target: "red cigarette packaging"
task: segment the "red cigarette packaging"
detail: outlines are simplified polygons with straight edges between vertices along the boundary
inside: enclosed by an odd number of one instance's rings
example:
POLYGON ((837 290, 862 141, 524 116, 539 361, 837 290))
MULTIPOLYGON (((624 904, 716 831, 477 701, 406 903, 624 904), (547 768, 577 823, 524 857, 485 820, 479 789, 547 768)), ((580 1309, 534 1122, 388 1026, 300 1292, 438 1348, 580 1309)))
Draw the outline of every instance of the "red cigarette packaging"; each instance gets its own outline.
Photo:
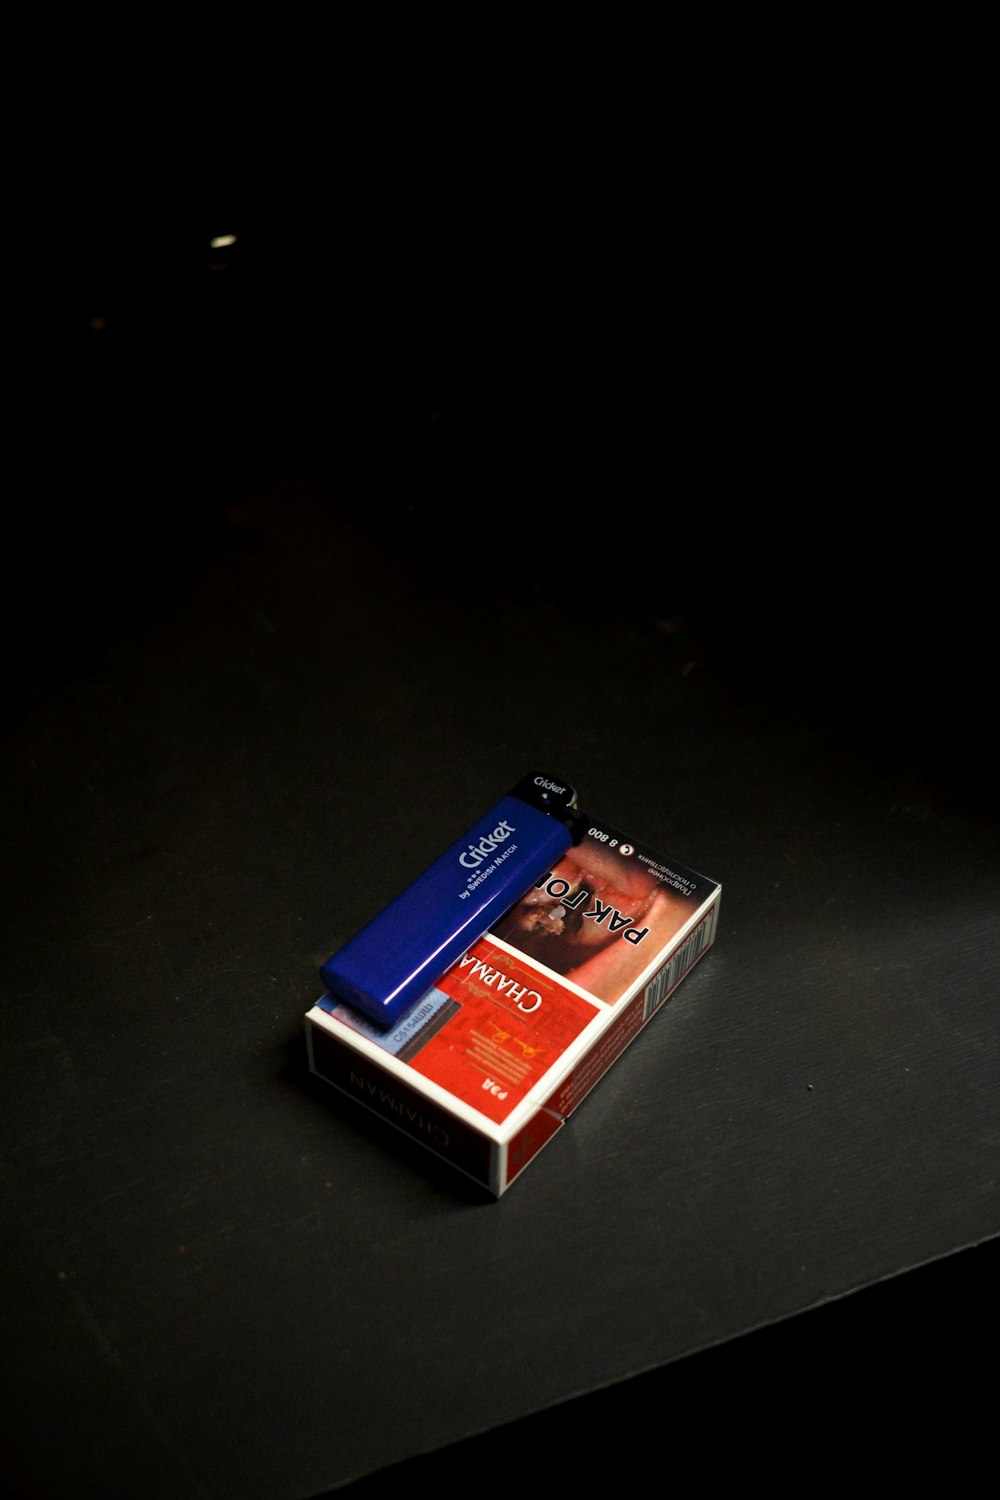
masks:
POLYGON ((384 1028, 326 992, 305 1016, 310 1071, 395 1125, 498 1199, 570 1117, 582 1101, 713 945, 718 930, 721 884, 661 856, 607 824, 591 823, 588 832, 472 945, 398 1021, 384 1028))

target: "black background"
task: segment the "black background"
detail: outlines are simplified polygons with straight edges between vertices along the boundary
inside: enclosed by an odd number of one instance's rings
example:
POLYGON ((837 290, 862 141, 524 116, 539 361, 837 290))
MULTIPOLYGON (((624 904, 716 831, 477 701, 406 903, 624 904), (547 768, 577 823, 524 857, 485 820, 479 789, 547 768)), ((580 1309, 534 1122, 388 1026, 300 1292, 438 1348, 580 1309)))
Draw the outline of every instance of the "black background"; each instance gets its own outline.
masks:
POLYGON ((721 177, 677 167, 668 192, 655 192, 639 164, 517 173, 500 152, 476 173, 423 134, 412 146, 341 163, 328 200, 316 192, 293 212, 230 191, 206 214, 151 202, 119 179, 38 247, 45 283, 29 329, 27 423, 33 456, 7 550, 8 699, 37 665, 54 672, 113 630, 121 602, 148 608, 158 590, 226 544, 225 506, 285 473, 307 477, 334 511, 355 516, 386 550, 443 576, 452 565, 490 567, 498 534, 531 536, 534 588, 562 583, 622 612, 680 622, 740 688, 790 711, 816 715, 959 794, 991 797, 989 501, 982 471, 983 397, 966 354, 967 288, 945 269, 926 225, 926 188, 897 174, 890 192, 874 164, 852 174, 832 149, 808 176, 790 155, 756 172, 732 153, 721 177), (595 581, 609 546, 628 559, 628 583, 611 597, 595 581), (237 243, 214 251, 209 240, 228 226, 237 243))

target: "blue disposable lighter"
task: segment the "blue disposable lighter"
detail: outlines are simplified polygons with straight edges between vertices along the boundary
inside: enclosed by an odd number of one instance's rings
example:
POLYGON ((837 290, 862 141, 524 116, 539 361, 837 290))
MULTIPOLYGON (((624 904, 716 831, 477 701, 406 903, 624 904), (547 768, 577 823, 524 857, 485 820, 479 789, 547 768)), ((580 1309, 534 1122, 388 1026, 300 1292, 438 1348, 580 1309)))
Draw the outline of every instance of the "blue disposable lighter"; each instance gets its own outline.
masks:
POLYGON ((393 1023, 440 978, 494 922, 556 864, 585 831, 574 789, 559 779, 543 775, 527 775, 394 900, 321 966, 320 975, 329 993, 382 1024, 393 1023))

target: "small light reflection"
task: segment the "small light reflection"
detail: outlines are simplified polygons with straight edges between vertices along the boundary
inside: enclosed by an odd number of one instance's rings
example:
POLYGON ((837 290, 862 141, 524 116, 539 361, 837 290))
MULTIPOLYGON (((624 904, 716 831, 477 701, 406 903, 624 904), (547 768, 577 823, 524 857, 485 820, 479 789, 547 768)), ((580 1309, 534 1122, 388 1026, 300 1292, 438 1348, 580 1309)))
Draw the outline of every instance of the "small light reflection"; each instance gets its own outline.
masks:
POLYGON ((236 242, 236 236, 231 234, 213 237, 210 242, 211 249, 218 249, 225 248, 232 245, 236 242))

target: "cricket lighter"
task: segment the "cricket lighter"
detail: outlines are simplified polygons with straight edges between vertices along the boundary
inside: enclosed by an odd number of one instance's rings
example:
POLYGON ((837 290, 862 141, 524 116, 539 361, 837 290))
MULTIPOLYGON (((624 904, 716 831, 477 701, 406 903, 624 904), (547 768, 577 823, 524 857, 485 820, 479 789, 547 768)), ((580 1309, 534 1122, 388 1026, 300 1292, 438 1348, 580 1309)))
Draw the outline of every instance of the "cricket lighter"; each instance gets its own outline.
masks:
POLYGON ((456 960, 581 838, 586 826, 573 789, 561 780, 543 775, 527 775, 394 900, 323 964, 319 973, 330 994, 385 1025, 396 1020, 435 983, 456 960))

